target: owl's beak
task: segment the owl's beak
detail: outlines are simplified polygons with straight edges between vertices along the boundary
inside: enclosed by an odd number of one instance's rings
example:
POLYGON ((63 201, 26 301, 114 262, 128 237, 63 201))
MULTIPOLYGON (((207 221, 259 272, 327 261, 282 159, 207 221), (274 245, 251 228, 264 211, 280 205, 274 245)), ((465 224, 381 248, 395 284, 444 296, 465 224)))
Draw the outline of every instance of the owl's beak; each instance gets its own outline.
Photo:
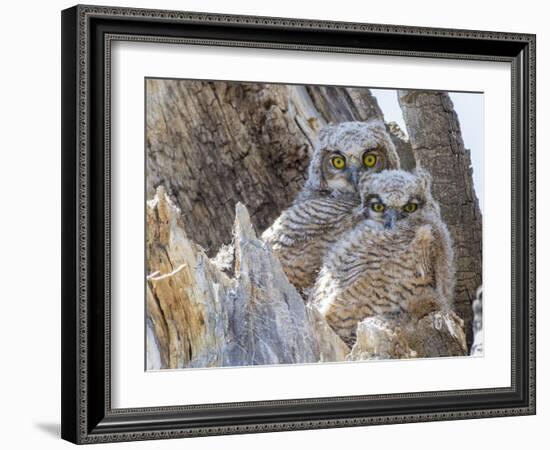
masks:
POLYGON ((358 187, 358 183, 359 179, 360 171, 358 167, 354 165, 352 165, 351 167, 350 165, 351 181, 353 185, 357 190, 358 187))
POLYGON ((393 208, 388 208, 385 213, 384 216, 384 228, 386 229, 390 229, 394 228, 396 222, 398 217, 398 211, 393 208))

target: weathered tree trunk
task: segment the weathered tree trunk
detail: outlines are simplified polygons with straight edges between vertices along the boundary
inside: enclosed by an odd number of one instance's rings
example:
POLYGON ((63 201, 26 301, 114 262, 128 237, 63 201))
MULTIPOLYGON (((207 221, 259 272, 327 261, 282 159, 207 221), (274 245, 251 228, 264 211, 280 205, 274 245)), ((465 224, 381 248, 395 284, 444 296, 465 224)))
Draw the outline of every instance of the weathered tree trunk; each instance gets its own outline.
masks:
POLYGON ((159 188, 157 195, 147 205, 147 367, 151 369, 234 366, 264 364, 312 363, 326 361, 344 361, 349 349, 332 330, 314 307, 305 304, 296 290, 288 281, 277 258, 268 246, 256 237, 246 207, 237 203, 234 231, 235 249, 235 278, 228 277, 208 258, 200 247, 187 237, 180 212, 167 197, 163 189, 159 188))
MULTIPOLYGON (((184 214, 184 224, 188 235, 212 257, 221 245, 230 242, 235 203, 242 202, 249 209, 253 225, 260 232, 269 227, 282 210, 289 206, 301 189, 307 176, 307 168, 317 134, 326 123, 353 120, 384 119, 375 99, 367 89, 251 83, 242 83, 147 79, 146 130, 147 162, 147 196, 152 199, 157 186, 164 186, 184 214)), ((393 134, 394 141, 403 161, 411 160, 411 154, 409 143, 393 134)))
POLYGON ((278 85, 149 79, 147 83, 147 189, 149 199, 157 186, 163 185, 184 214, 185 227, 191 238, 205 249, 209 255, 215 254, 222 243, 230 242, 236 203, 240 201, 249 207, 255 225, 260 229, 268 227, 276 214, 291 202, 305 180, 311 147, 291 114, 287 114, 289 98, 287 89, 282 85, 278 85))
POLYGON ((461 134, 459 122, 449 95, 443 92, 417 91, 398 91, 398 97, 406 124, 414 157, 419 164, 433 175, 433 195, 440 204, 442 216, 448 226, 454 242, 454 249, 457 268, 457 282, 455 290, 455 310, 464 321, 468 345, 472 344, 472 302, 475 298, 477 289, 482 283, 482 220, 478 202, 473 185, 471 164, 469 151, 465 149, 461 134))
POLYGON ((436 310, 420 318, 408 317, 404 320, 394 319, 381 316, 369 317, 357 325, 357 340, 346 360, 350 361, 373 359, 390 359, 419 358, 445 356, 464 356, 468 355, 463 321, 453 312, 444 313, 436 310))

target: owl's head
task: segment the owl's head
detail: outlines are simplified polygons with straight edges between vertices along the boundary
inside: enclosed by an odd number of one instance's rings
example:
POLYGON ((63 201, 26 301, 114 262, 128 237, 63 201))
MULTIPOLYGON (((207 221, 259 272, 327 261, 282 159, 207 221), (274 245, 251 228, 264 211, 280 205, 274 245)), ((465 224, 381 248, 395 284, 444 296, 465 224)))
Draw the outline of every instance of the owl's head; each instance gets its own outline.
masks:
POLYGON ((326 192, 333 194, 356 194, 359 177, 364 173, 379 172, 385 169, 399 169, 399 159, 395 148, 382 122, 377 120, 366 122, 345 122, 324 127, 319 134, 314 153, 309 168, 309 176, 305 188, 311 191, 326 192))
POLYGON ((361 214, 370 221, 386 229, 390 229, 422 223, 429 216, 435 215, 439 216, 439 207, 431 194, 431 177, 429 173, 417 167, 412 173, 400 170, 385 170, 379 173, 367 174, 361 177, 358 183, 358 187, 361 199, 361 214))

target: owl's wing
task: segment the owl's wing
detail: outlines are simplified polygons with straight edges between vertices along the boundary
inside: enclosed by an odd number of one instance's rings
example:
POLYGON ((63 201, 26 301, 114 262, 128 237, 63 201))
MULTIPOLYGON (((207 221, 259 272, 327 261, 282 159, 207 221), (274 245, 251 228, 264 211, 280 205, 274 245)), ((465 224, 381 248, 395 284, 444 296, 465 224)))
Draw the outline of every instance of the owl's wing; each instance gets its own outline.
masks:
POLYGON ((414 239, 411 244, 411 247, 416 255, 416 270, 419 274, 421 278, 432 277, 434 276, 433 271, 434 267, 433 260, 433 250, 434 238, 432 226, 427 224, 421 226, 416 230, 414 239))
POLYGON ((434 238, 432 251, 433 269, 434 278, 436 291, 437 291, 441 306, 445 312, 451 310, 454 300, 455 274, 454 252, 452 245, 452 239, 445 223, 440 220, 431 225, 434 238))
POLYGON ((291 247, 295 246, 300 242, 308 241, 320 233, 320 226, 313 227, 312 224, 300 223, 293 219, 294 214, 287 210, 263 233, 261 237, 263 241, 269 244, 274 248, 281 247, 291 247))
POLYGON ((349 219, 355 205, 353 202, 339 201, 328 197, 326 198, 314 199, 301 203, 296 204, 284 211, 274 223, 262 235, 263 240, 273 246, 289 247, 299 243, 309 241, 332 231, 339 231, 346 227, 346 223, 349 219))

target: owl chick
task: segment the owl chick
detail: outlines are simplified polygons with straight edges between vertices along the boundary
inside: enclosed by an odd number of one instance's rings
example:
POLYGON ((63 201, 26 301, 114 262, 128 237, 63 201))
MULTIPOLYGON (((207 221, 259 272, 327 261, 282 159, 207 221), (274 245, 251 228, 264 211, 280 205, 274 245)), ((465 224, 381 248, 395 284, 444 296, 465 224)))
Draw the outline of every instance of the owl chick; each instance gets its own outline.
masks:
POLYGON ((341 233, 353 227, 355 218, 353 211, 359 204, 359 196, 357 192, 356 185, 360 175, 369 172, 378 172, 388 168, 399 168, 398 155, 383 123, 379 121, 364 122, 348 122, 327 126, 320 132, 309 167, 309 175, 304 187, 290 208, 284 211, 271 227, 263 233, 262 239, 269 244, 277 255, 290 282, 303 292, 314 284, 327 247, 335 243, 341 233))
POLYGON ((339 336, 350 346, 354 344, 357 324, 369 316, 406 314, 420 317, 435 310, 449 311, 455 280, 452 243, 448 230, 440 215, 439 206, 432 196, 430 190, 431 180, 429 174, 419 169, 412 173, 399 170, 385 170, 379 173, 362 176, 358 184, 361 200, 361 208, 356 211, 364 217, 353 229, 347 232, 328 250, 312 293, 313 301, 339 336))

